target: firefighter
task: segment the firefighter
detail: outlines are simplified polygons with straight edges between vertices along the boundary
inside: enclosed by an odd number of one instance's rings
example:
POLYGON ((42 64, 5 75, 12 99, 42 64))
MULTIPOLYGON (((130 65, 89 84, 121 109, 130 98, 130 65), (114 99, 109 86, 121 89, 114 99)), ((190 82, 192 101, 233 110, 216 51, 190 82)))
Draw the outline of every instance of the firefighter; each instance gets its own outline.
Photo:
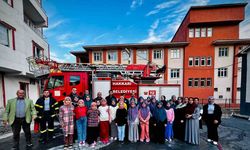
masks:
POLYGON ((50 94, 48 90, 44 90, 43 92, 43 96, 39 98, 36 102, 35 107, 37 111, 37 118, 40 124, 40 134, 41 132, 40 138, 40 142, 42 143, 46 143, 47 141, 47 130, 48 132, 48 136, 49 140, 53 139, 54 135, 54 119, 59 109, 58 104, 58 103, 54 98, 50 96, 50 94), (47 122, 48 124, 48 129, 46 126, 47 122))

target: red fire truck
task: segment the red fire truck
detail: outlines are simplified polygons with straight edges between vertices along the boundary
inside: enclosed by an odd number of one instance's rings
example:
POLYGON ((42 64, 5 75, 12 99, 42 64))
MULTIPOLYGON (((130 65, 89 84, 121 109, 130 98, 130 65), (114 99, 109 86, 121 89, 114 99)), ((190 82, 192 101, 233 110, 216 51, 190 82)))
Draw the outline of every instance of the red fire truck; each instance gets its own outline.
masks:
POLYGON ((165 67, 159 68, 155 65, 150 62, 145 65, 131 64, 133 65, 113 64, 94 64, 72 63, 58 63, 54 61, 42 58, 43 59, 31 57, 27 58, 27 59, 29 63, 30 71, 33 72, 36 77, 40 78, 45 76, 44 89, 48 89, 54 98, 58 101, 63 100, 65 96, 70 94, 73 87, 77 88, 78 93, 82 95, 86 89, 92 93, 92 97, 96 97, 97 92, 102 92, 102 96, 105 97, 108 95, 108 91, 112 89, 115 96, 118 97, 123 93, 125 93, 125 97, 130 98, 132 91, 138 96, 143 96, 144 98, 155 95, 158 100, 162 94, 169 98, 173 95, 180 96, 180 84, 159 84, 155 83, 161 78, 161 73, 164 73, 166 68, 165 67))

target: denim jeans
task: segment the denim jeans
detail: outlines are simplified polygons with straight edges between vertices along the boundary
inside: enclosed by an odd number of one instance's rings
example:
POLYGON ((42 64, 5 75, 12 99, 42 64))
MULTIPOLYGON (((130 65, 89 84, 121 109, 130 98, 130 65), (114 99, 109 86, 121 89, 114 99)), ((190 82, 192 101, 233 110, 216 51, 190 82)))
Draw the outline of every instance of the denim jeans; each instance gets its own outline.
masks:
POLYGON ((118 126, 118 137, 119 141, 124 141, 125 133, 125 125, 121 126, 118 126))
POLYGON ((78 142, 85 141, 86 139, 86 134, 87 122, 87 118, 86 117, 82 117, 77 120, 76 121, 77 128, 78 138, 78 142))

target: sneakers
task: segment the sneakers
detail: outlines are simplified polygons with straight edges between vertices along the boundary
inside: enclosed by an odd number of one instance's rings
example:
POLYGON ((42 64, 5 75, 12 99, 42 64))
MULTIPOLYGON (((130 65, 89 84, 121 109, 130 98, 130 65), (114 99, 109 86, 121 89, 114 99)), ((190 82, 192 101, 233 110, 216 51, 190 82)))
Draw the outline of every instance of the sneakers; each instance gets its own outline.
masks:
POLYGON ((214 145, 218 145, 218 142, 214 141, 213 142, 214 145))
POLYGON ((207 142, 212 142, 212 140, 211 139, 207 139, 207 142))
POLYGON ((82 146, 85 146, 85 141, 83 141, 82 144, 82 146))
POLYGON ((115 142, 117 139, 117 137, 114 137, 115 142))
POLYGON ((113 141, 115 139, 112 137, 110 137, 110 140, 113 141))
POLYGON ((30 148, 31 147, 34 145, 31 143, 27 144, 26 143, 26 147, 30 148))
POLYGON ((73 149, 73 145, 71 145, 67 148, 72 149, 73 149))
POLYGON ((81 142, 79 142, 79 147, 81 147, 83 143, 81 142))

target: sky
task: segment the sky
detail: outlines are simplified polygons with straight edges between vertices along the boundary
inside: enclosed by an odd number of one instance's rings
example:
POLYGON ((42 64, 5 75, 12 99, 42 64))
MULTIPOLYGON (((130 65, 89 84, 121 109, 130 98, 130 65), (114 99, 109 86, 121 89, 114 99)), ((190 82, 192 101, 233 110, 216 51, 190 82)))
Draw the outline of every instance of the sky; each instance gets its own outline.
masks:
POLYGON ((43 8, 48 16, 49 24, 48 22, 49 27, 44 29, 44 36, 50 46, 50 53, 51 59, 61 62, 75 62, 75 57, 69 53, 72 51, 83 51, 82 46, 87 45, 112 44, 133 43, 169 42, 175 33, 190 7, 191 6, 207 5, 216 4, 233 3, 248 2, 245 11, 245 20, 240 23, 240 38, 250 38, 250 0, 43 0, 43 8))

